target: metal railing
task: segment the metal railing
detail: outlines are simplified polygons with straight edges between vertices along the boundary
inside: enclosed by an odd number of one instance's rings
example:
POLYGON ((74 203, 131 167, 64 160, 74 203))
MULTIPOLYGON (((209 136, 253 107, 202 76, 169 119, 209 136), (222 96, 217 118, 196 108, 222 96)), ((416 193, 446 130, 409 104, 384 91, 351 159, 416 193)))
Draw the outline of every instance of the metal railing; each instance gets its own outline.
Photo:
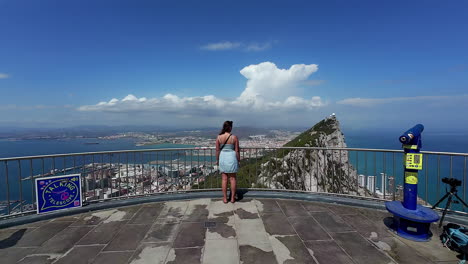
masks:
MULTIPOLYGON (((78 153, 6 158, 0 159, 0 219, 12 216, 35 212, 36 202, 34 182, 37 178, 69 174, 81 174, 82 196, 85 204, 107 200, 120 199, 165 193, 221 188, 221 177, 216 167, 215 148, 172 148, 168 149, 151 149, 78 153)), ((279 148, 241 148, 241 164, 237 177, 238 188, 246 188, 260 190, 277 190, 342 195, 362 199, 393 200, 402 199, 403 174, 403 152, 398 150, 348 148, 283 147, 279 148)), ((445 186, 441 185, 441 177, 452 177, 463 180, 458 192, 462 198, 466 199, 467 153, 429 152, 423 150, 424 158, 423 170, 419 172, 418 181, 419 203, 427 205, 434 204, 445 194, 445 186)), ((461 212, 466 210, 457 203, 452 209, 461 212)))

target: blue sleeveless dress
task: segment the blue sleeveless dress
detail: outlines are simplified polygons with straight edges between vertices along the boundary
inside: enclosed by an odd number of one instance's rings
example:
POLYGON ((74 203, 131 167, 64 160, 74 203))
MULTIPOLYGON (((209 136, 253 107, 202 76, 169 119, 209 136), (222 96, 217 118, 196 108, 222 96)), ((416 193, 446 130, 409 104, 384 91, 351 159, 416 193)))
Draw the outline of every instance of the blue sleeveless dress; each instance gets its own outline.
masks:
POLYGON ((225 144, 224 148, 221 150, 219 158, 219 168, 220 172, 229 173, 237 173, 238 169, 238 163, 235 150, 234 144, 225 144))

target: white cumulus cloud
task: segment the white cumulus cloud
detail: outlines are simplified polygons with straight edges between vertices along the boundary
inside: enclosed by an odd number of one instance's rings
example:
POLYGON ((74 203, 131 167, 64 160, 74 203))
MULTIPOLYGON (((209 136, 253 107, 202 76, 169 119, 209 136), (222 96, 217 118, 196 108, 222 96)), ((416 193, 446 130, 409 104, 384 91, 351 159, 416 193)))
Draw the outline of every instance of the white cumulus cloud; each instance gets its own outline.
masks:
POLYGON ((0 73, 0 79, 6 79, 10 77, 10 75, 5 73, 0 73))
POLYGON ((222 41, 224 42, 212 43, 208 44, 201 47, 202 50, 218 51, 221 50, 230 50, 238 48, 242 45, 240 44, 242 43, 238 42, 222 41))
POLYGON ((434 102, 451 101, 458 99, 468 98, 468 95, 459 95, 457 96, 425 96, 403 97, 376 98, 348 98, 338 101, 337 100, 337 104, 354 106, 361 107, 370 107, 380 105, 395 103, 401 102, 405 102, 426 101, 426 102, 430 101, 434 102))
POLYGON ((199 48, 202 50, 212 51, 235 50, 240 50, 250 52, 254 52, 263 51, 271 48, 272 46, 272 42, 266 42, 262 43, 256 42, 240 42, 224 41, 220 41, 222 42, 211 43, 204 45, 199 48))
POLYGON ((156 112, 160 114, 166 114, 173 115, 177 117, 184 116, 212 116, 225 114, 250 115, 272 111, 299 111, 315 109, 326 105, 320 97, 316 96, 309 98, 304 98, 296 95, 300 90, 300 84, 318 70, 318 66, 314 64, 307 65, 303 64, 292 65, 289 69, 279 69, 273 62, 264 62, 259 64, 244 67, 240 72, 243 76, 247 78, 247 83, 245 89, 238 97, 233 100, 228 100, 211 95, 188 97, 182 97, 172 94, 167 94, 158 98, 147 98, 143 97, 139 98, 132 94, 130 94, 121 99, 112 98, 111 100, 100 102, 94 105, 85 105, 78 108, 81 111, 114 112, 156 112))
POLYGON ((271 101, 278 100, 297 93, 300 83, 310 77, 315 72, 318 70, 318 65, 314 64, 307 65, 303 64, 297 64, 293 65, 288 69, 279 69, 273 62, 265 62, 258 64, 245 67, 239 72, 248 79, 246 88, 237 100, 241 102, 254 102, 261 103, 265 101, 271 101))

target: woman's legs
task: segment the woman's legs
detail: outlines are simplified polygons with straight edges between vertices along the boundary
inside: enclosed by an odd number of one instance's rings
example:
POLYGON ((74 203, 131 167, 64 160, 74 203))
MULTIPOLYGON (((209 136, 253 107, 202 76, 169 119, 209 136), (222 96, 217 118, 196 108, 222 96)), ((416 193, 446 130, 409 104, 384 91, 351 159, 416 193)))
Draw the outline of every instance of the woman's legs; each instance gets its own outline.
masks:
POLYGON ((228 174, 230 178, 231 195, 231 202, 233 203, 235 202, 236 190, 236 173, 231 173, 229 174, 228 174))
POLYGON ((227 203, 228 199, 227 201, 227 177, 228 177, 226 173, 222 173, 222 186, 223 198, 223 202, 226 203, 227 203))

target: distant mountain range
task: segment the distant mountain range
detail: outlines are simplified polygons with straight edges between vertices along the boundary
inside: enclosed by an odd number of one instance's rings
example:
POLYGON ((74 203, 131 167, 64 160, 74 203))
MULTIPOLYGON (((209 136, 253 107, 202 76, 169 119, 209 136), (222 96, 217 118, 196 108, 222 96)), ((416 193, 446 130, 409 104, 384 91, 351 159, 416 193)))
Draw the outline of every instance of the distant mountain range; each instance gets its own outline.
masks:
MULTIPOLYGON (((11 138, 20 138, 24 139, 33 138, 76 138, 80 137, 89 138, 94 138, 118 134, 118 133, 133 132, 139 132, 153 134, 158 134, 168 136, 187 136, 212 137, 218 134, 220 130, 220 128, 174 128, 170 128, 158 126, 75 126, 77 127, 63 128, 32 128, 10 127, 0 127, 0 138, 6 139, 11 138)), ((302 128, 292 128, 288 129, 282 128, 267 128, 245 127, 234 127, 233 133, 237 135, 240 138, 245 138, 251 135, 258 135, 260 134, 268 136, 270 135, 272 130, 282 130, 295 132, 305 130, 302 128)))

